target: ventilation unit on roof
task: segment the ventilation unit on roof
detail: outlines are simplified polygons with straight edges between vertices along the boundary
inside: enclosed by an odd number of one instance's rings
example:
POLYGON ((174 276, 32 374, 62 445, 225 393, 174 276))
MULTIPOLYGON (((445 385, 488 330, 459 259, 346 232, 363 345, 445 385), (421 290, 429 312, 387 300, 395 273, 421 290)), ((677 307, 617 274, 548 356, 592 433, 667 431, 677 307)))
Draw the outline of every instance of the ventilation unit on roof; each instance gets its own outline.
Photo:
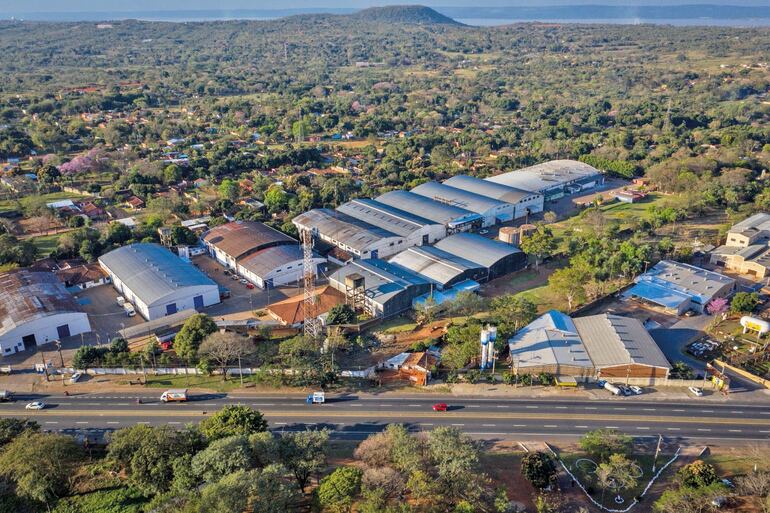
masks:
POLYGON ((43 305, 39 298, 36 296, 30 296, 30 300, 34 306, 38 309, 43 309, 43 305))

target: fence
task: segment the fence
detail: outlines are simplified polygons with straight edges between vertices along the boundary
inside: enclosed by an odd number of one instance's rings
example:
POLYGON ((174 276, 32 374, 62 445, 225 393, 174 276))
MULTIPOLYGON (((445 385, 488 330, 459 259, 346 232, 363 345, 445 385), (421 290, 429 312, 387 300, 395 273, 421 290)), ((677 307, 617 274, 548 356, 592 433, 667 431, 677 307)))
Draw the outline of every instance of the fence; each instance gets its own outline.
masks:
POLYGON ((719 360, 714 360, 713 365, 716 367, 722 367, 766 388, 770 389, 770 382, 766 379, 760 377, 744 369, 739 368, 726 363, 719 360))

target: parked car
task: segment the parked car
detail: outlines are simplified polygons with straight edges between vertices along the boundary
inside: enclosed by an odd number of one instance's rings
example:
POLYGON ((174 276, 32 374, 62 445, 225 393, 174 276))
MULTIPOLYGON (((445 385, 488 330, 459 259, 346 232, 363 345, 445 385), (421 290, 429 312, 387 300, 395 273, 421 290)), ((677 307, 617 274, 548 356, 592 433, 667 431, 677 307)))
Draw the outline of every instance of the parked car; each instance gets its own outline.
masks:
POLYGON ((118 296, 116 300, 118 306, 123 307, 123 306, 125 303, 125 298, 122 296, 118 296))
POLYGON ((484 235, 488 234, 489 232, 489 230, 485 229, 483 229, 479 231, 479 234, 484 235))
POLYGON ((25 406, 25 409, 30 410, 40 410, 44 409, 46 405, 44 402, 40 401, 35 401, 30 403, 25 406))
POLYGON ((254 284, 253 284, 249 282, 250 283, 246 283, 247 290, 248 289, 253 289, 255 288, 254 284))
POLYGON ((636 395, 640 395, 643 393, 643 389, 637 386, 633 385, 628 388, 636 395))
POLYGON ((621 395, 625 396, 629 396, 633 394, 633 393, 629 387, 623 384, 618 384, 617 387, 619 388, 621 395))
POLYGON ((688 389, 690 393, 697 397, 702 397, 703 393, 702 389, 698 387, 690 386, 688 389))
POLYGON ((83 373, 77 372, 70 377, 69 382, 72 384, 77 383, 81 378, 83 373))
POLYGON ((432 406, 433 411, 440 412, 446 412, 449 406, 445 403, 437 403, 432 406))
POLYGON ((123 306, 126 315, 130 317, 132 317, 136 315, 136 311, 131 303, 125 303, 123 306))
POLYGON ((248 280, 244 279, 241 279, 240 282, 241 284, 246 285, 249 283, 248 280))

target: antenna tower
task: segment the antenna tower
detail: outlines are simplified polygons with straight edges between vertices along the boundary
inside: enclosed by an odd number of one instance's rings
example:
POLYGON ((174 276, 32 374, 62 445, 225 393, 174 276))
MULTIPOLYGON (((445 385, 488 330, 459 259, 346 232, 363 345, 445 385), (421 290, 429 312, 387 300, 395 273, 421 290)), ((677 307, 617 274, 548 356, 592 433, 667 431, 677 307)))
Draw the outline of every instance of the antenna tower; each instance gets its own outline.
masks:
POLYGON ((304 334, 309 337, 315 338, 319 336, 321 327, 319 319, 317 317, 317 309, 315 291, 315 274, 313 266, 313 234, 311 229, 302 229, 301 234, 303 253, 303 274, 304 294, 303 305, 304 327, 304 334))

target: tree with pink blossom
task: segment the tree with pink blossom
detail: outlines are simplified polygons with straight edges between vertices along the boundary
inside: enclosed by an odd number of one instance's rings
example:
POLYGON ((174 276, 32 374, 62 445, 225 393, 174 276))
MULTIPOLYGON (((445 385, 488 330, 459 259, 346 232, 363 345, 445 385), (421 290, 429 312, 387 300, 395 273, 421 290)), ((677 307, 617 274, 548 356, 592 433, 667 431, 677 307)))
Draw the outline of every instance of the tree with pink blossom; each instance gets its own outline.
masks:
POLYGON ((729 305, 727 298, 714 298, 707 306, 707 312, 711 315, 717 315, 725 313, 728 309, 729 305))

